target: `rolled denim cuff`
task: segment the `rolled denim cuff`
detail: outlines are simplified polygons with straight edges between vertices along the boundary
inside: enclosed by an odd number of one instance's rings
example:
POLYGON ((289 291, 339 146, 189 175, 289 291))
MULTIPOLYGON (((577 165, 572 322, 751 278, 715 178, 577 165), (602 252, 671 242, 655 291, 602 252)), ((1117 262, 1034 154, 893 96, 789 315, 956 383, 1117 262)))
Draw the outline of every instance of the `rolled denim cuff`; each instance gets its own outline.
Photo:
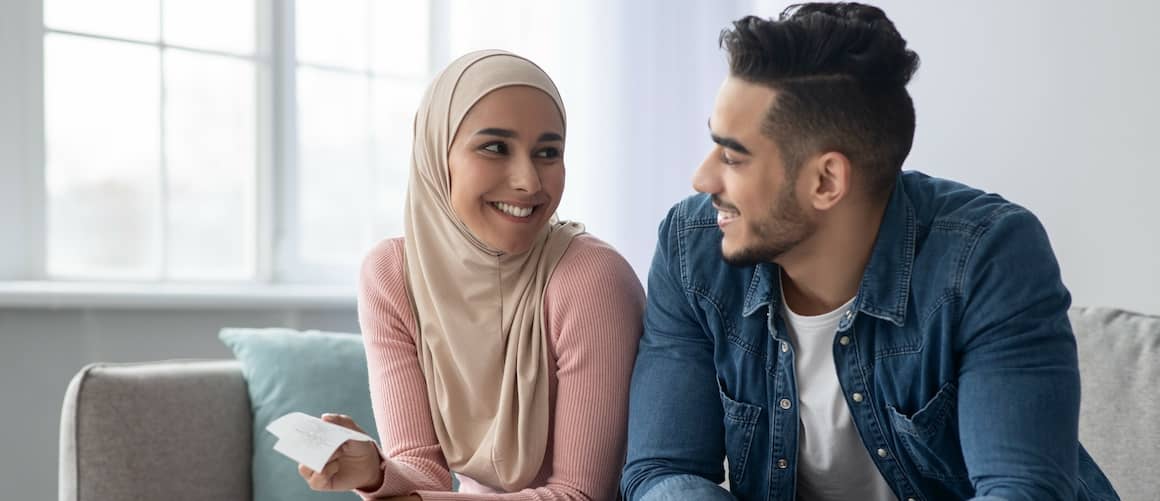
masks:
POLYGON ((730 493, 718 485, 702 477, 694 475, 675 475, 660 481, 651 488, 638 501, 686 501, 692 499, 700 501, 737 501, 730 493))

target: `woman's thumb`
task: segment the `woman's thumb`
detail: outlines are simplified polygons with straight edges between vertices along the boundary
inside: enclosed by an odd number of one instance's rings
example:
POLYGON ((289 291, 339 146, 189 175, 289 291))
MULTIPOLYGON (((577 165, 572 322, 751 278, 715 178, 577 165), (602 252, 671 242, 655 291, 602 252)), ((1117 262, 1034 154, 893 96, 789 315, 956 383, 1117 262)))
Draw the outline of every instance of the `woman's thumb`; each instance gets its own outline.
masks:
POLYGON ((363 433, 365 432, 353 419, 346 415, 330 413, 322 414, 321 420, 335 424, 363 433))

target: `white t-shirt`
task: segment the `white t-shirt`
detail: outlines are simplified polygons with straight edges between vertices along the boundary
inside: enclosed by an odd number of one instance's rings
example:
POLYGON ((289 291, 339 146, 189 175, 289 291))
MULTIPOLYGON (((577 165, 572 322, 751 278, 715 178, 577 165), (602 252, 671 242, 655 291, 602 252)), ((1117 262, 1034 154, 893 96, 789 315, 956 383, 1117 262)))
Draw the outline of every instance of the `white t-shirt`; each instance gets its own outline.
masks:
POLYGON ((791 311, 783 300, 782 311, 793 348, 800 420, 796 498, 802 501, 858 500, 877 501, 898 501, 873 462, 858 434, 837 376, 833 354, 837 329, 842 316, 854 304, 852 299, 836 310, 817 316, 802 316, 791 311))

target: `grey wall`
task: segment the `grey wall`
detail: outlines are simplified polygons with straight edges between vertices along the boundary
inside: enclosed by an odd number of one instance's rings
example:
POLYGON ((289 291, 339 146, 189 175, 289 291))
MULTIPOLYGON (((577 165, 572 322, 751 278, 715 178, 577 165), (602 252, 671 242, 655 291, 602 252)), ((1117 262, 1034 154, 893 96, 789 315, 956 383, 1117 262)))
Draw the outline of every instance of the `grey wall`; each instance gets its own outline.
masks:
POLYGON ((263 327, 279 326, 358 333, 354 309, 302 310, 219 310, 45 309, 0 309, 0 421, 5 425, 0 428, 0 500, 49 500, 57 497, 58 430, 62 399, 68 382, 81 367, 92 362, 128 362, 183 358, 231 358, 232 354, 215 337, 222 326, 263 327))

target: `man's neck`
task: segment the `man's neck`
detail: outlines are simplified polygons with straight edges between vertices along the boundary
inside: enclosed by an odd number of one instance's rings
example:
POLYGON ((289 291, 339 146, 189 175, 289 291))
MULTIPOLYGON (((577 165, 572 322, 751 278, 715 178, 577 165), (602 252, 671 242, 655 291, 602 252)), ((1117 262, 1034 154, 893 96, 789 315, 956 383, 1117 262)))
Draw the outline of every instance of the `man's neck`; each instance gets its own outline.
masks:
POLYGON ((811 316, 823 314, 839 308, 857 294, 865 269, 868 264, 885 210, 884 206, 873 208, 850 211, 862 217, 845 217, 835 214, 832 220, 824 222, 810 239, 778 260, 781 270, 782 289, 786 306, 797 314, 811 316))

